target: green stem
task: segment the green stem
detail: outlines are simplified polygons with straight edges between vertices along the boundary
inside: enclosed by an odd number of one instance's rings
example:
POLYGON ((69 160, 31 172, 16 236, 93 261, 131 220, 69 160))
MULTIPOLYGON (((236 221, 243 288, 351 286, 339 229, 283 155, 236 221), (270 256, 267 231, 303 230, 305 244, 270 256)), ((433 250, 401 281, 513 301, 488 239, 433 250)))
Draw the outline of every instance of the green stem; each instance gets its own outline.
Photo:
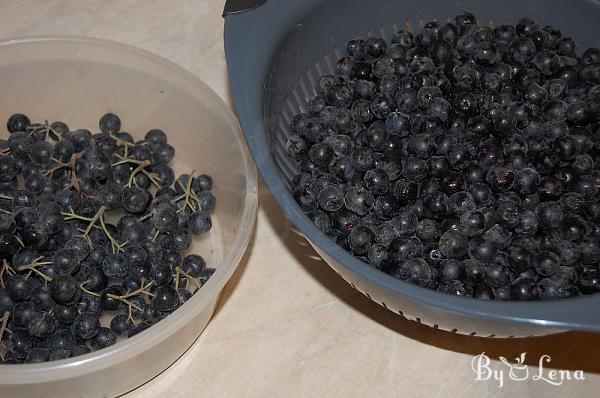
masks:
POLYGON ((123 140, 111 134, 110 136, 114 139, 118 147, 119 146, 123 146, 127 150, 128 147, 133 147, 135 144, 123 140))
POLYGON ((119 244, 110 233, 107 227, 106 226, 105 221, 103 216, 100 216, 99 220, 102 228, 105 234, 110 241, 113 246, 113 252, 115 252, 116 247, 116 251, 120 251, 120 252, 124 251, 123 247, 128 243, 126 242, 122 244, 119 244))
POLYGON ((25 248, 25 244, 24 243, 19 235, 16 234, 14 235, 18 242, 22 248, 25 248))
POLYGON ((143 169, 140 171, 147 176, 152 184, 156 186, 154 187, 160 188, 160 179, 157 174, 148 172, 147 170, 143 169))
POLYGON ((129 178, 128 182, 127 187, 131 187, 134 183, 135 181, 135 177, 138 173, 142 171, 149 165, 150 165, 150 161, 146 160, 139 163, 138 162, 138 166, 134 169, 129 178))
POLYGON ((121 296, 118 296, 115 294, 108 293, 106 296, 119 301, 128 305, 130 312, 132 307, 139 311, 143 311, 144 310, 130 301, 129 298, 136 296, 140 294, 145 294, 151 297, 154 297, 154 294, 150 293, 148 290, 153 283, 152 281, 146 285, 141 287, 138 289, 128 293, 121 296))
POLYGON ((130 305, 128 308, 128 320, 129 320, 134 324, 132 325, 137 326, 137 323, 133 317, 132 311, 132 307, 130 305))
POLYGON ((7 272, 9 276, 11 276, 15 274, 15 272, 10 266, 6 260, 3 260, 2 267, 1 269, 0 267, 0 287, 3 288, 5 287, 3 277, 4 277, 4 273, 7 272))
POLYGON ((198 209, 198 210, 202 210, 201 202, 196 193, 192 190, 191 193, 191 199, 192 199, 197 203, 198 209))
POLYGON ((178 284, 180 275, 182 275, 188 280, 193 282, 199 289, 201 286, 197 280, 198 279, 193 277, 184 271, 178 266, 177 266, 175 270, 176 272, 176 289, 178 288, 178 284))
POLYGON ((108 293, 107 296, 108 297, 122 302, 130 307, 136 308, 138 311, 142 311, 144 310, 129 300, 126 299, 119 296, 108 293))
POLYGON ((9 274, 10 275, 14 275, 16 272, 6 260, 3 260, 4 267, 9 274))
POLYGON ((76 214, 71 208, 70 211, 71 212, 61 212, 61 215, 65 216, 65 220, 67 221, 76 219, 79 220, 89 222, 91 222, 93 218, 81 216, 76 214))
POLYGON ((123 157, 119 155, 115 155, 121 160, 111 165, 113 167, 123 164, 129 163, 139 165, 145 164, 149 164, 149 160, 145 160, 143 161, 134 159, 123 157))
POLYGON ((84 284, 82 284, 81 283, 80 288, 84 293, 97 297, 100 297, 101 295, 97 293, 87 290, 84 286, 84 284))
POLYGON ((194 204, 190 200, 193 191, 191 187, 194 173, 195 173, 195 170, 192 170, 189 176, 186 186, 184 187, 182 183, 178 180, 177 182, 182 189, 184 190, 184 194, 173 200, 173 202, 177 202, 183 199, 184 203, 182 207, 176 211, 179 212, 185 211, 186 207, 189 207, 194 213, 196 210, 194 204))
POLYGON ((51 282, 52 280, 52 278, 46 275, 34 267, 23 267, 22 270, 28 269, 34 272, 44 279, 45 282, 51 282))
POLYGON ((11 196, 6 195, 2 194, 0 194, 0 199, 10 200, 14 200, 15 199, 11 196))
POLYGON ((45 130, 47 135, 50 135, 51 131, 57 138, 58 136, 58 141, 62 140, 63 139, 62 135, 59 134, 52 128, 47 119, 46 119, 42 128, 43 129, 45 130))
POLYGON ((44 261, 46 262, 40 261, 45 257, 41 256, 32 261, 31 263, 19 266, 16 270, 19 271, 27 270, 31 270, 32 268, 36 268, 40 266, 49 265, 53 263, 50 261, 44 261))
POLYGON ((90 237, 88 236, 82 236, 86 241, 91 251, 94 247, 93 246, 93 243, 90 237))
POLYGON ((80 196, 88 196, 83 192, 81 191, 79 183, 77 176, 77 163, 79 159, 83 156, 83 152, 80 152, 80 153, 73 155, 70 162, 71 171, 70 172, 70 181, 71 187, 75 189, 76 193, 80 196))
POLYGON ((118 297, 123 299, 127 299, 131 297, 136 296, 142 293, 148 294, 152 294, 147 291, 148 287, 149 288, 153 285, 152 281, 147 284, 148 285, 143 286, 136 290, 132 292, 130 292, 122 296, 118 296, 118 297))
POLYGON ((154 215, 155 211, 154 208, 152 211, 138 218, 138 221, 142 222, 150 218, 154 215))
POLYGON ((58 170, 63 168, 70 167, 72 163, 64 163, 57 159, 53 158, 52 159, 55 163, 56 161, 56 165, 49 169, 45 171, 44 171, 43 175, 46 176, 52 176, 54 172, 58 170))
POLYGON ((31 274, 32 271, 42 277, 46 283, 52 281, 52 278, 46 275, 37 269, 39 266, 43 266, 53 264, 49 261, 41 261, 44 257, 38 257, 31 263, 19 266, 16 270, 20 272, 21 271, 28 270, 29 272, 26 277, 27 279, 31 274))
POLYGON ((94 225, 99 219, 102 225, 103 223, 103 215, 106 209, 106 208, 103 204, 99 209, 92 219, 87 227, 84 232, 84 236, 87 236, 90 232, 94 225))
POLYGON ((3 336, 7 326, 9 317, 10 317, 10 312, 8 311, 6 311, 3 315, 2 319, 2 323, 0 325, 0 343, 2 342, 3 336))

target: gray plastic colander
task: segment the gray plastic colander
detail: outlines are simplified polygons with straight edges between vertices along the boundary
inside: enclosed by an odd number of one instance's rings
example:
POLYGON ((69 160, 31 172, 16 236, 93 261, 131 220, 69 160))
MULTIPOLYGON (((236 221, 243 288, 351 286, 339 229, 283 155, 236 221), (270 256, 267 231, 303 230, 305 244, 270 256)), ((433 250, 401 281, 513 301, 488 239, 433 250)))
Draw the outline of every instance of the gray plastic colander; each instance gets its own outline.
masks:
POLYGON ((597 27, 600 20, 600 5, 599 1, 573 0, 501 0, 444 1, 434 0, 267 0, 228 0, 225 7, 225 50, 235 107, 249 147, 266 183, 285 213, 335 271, 351 285, 379 304, 409 319, 452 332, 491 337, 520 337, 546 334, 569 330, 583 330, 600 332, 600 294, 546 302, 524 302, 486 301, 448 295, 406 283, 370 267, 335 244, 312 223, 295 202, 288 188, 290 181, 297 172, 297 164, 285 153, 290 118, 305 109, 307 101, 315 94, 315 83, 319 75, 333 72, 336 60, 343 54, 346 42, 354 37, 379 36, 389 39, 395 31, 409 27, 415 32, 423 22, 434 19, 443 21, 464 11, 470 11, 478 16, 480 23, 515 23, 523 16, 532 17, 543 25, 549 24, 561 28, 564 34, 575 37, 581 48, 600 45, 597 27))

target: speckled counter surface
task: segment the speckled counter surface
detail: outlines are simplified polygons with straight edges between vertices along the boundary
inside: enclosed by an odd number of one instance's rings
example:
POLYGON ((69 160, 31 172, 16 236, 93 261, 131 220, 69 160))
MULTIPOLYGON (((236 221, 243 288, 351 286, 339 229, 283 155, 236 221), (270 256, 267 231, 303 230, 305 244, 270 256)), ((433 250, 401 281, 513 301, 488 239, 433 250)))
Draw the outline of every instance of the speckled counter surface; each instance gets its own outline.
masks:
MULTIPOLYGON (((226 289, 216 314, 200 338, 177 362, 163 373, 131 393, 126 397, 322 397, 401 397, 480 397, 484 396, 581 397, 598 396, 600 389, 600 335, 573 333, 519 340, 498 340, 456 335, 432 329, 396 316, 352 289, 322 262, 304 239, 296 235, 262 183, 260 190, 261 203, 255 236, 241 265, 226 289), (543 372, 555 369, 583 370, 585 381, 570 380, 557 387, 543 380, 534 380, 539 359, 544 353, 552 357, 543 372), (473 356, 482 352, 491 357, 490 369, 504 370, 505 381, 501 389, 497 380, 477 381, 471 366, 473 356), (507 367, 497 360, 501 355, 512 360, 525 351, 529 377, 524 381, 510 381, 507 367)), ((4 0, 0 2, 0 38, 41 34, 77 34, 117 40, 152 51, 177 63, 201 78, 231 105, 222 41, 223 21, 221 17, 224 0, 43 0, 16 1, 4 0)))

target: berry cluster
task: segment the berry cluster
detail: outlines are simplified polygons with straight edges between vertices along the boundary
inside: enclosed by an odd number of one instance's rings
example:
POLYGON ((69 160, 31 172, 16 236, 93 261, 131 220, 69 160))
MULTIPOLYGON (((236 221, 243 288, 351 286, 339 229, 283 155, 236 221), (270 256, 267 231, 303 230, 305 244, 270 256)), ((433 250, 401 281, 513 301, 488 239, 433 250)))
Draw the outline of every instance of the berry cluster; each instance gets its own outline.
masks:
POLYGON ((182 174, 177 179, 169 164, 175 153, 164 132, 157 129, 148 131, 143 140, 136 142, 130 134, 121 130, 121 121, 116 115, 108 113, 99 120, 100 132, 96 134, 84 129, 72 130, 63 122, 36 124, 23 114, 12 114, 7 123, 9 138, 0 140, 0 364, 33 363, 72 357, 110 346, 121 336, 129 338, 163 319, 191 297, 214 272, 199 254, 185 254, 194 236, 204 234, 212 228, 211 218, 216 202, 212 193, 213 179, 206 175, 182 174))
POLYGON ((512 300, 555 299, 600 291, 600 196, 600 48, 590 48, 578 57, 574 38, 562 36, 558 29, 523 18, 517 25, 479 26, 475 16, 466 12, 448 23, 430 22, 415 36, 408 30, 396 32, 390 43, 378 37, 348 41, 345 56, 337 61, 337 74, 319 76, 316 96, 309 101, 306 113, 294 115, 289 126, 293 134, 285 145, 288 155, 299 162, 301 172, 293 178, 291 190, 298 204, 329 237, 366 262, 402 280, 447 293, 484 299, 512 300))

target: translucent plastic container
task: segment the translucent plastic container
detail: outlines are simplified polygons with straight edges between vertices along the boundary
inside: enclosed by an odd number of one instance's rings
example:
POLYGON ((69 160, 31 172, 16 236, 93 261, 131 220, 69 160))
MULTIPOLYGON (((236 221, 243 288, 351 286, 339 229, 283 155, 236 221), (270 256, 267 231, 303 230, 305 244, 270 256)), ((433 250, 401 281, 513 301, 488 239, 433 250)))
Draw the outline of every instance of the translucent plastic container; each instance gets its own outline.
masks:
MULTIPOLYGON (((33 121, 62 120, 73 128, 86 128, 97 133, 99 117, 109 111, 118 114, 123 122, 123 129, 139 139, 151 128, 163 128, 177 152, 172 166, 177 174, 193 170, 214 176, 217 208, 213 217, 213 230, 201 239, 195 239, 190 251, 201 254, 216 271, 206 284, 185 304, 166 319, 139 334, 100 351, 69 359, 40 364, 22 365, 0 365, 0 398, 21 396, 68 397, 74 396, 97 397, 115 396, 127 392, 157 375, 176 360, 195 340, 210 320, 224 286, 238 265, 252 235, 257 209, 257 184, 256 169, 248 153, 236 119, 221 99, 206 85, 189 73, 169 61, 141 50, 109 41, 74 37, 39 37, 4 41, 0 43, 0 121, 4 122, 11 113, 26 113, 33 121)), ((2 126, 0 136, 5 137, 7 131, 2 126)))

